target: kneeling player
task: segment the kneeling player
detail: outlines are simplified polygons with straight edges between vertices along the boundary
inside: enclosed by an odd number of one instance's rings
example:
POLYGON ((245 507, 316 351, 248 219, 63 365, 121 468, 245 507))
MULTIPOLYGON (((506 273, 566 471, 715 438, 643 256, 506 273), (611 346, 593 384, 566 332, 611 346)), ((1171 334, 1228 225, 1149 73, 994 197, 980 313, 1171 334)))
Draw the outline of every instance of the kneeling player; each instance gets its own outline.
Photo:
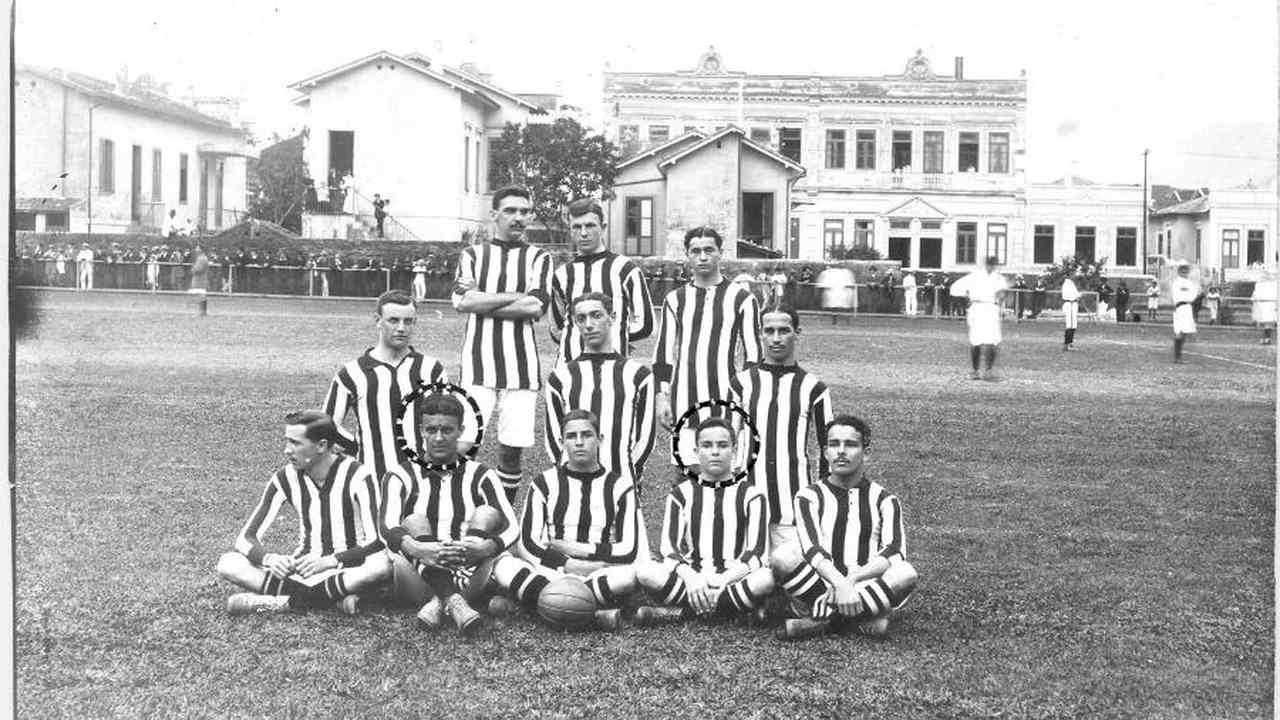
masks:
POLYGON ((360 599, 355 593, 385 580, 390 573, 375 519, 376 487, 372 473, 354 459, 336 454, 339 433, 331 417, 317 409, 292 413, 285 418, 285 455, 289 463, 272 475, 256 508, 235 543, 235 551, 224 554, 217 563, 217 573, 227 580, 252 592, 233 594, 228 601, 228 611, 232 615, 328 606, 338 602, 345 613, 355 614, 360 599), (299 517, 299 544, 292 556, 266 552, 260 539, 286 501, 292 506, 299 517))
POLYGON ((561 433, 565 463, 545 471, 532 482, 525 502, 520 537, 515 553, 500 556, 494 565, 493 578, 518 601, 530 609, 537 607, 539 594, 551 581, 569 574, 583 577, 597 604, 596 624, 603 629, 618 629, 621 613, 616 608, 621 598, 635 591, 636 582, 634 566, 637 555, 638 515, 634 484, 624 469, 605 470, 599 462, 599 420, 588 410, 573 410, 565 415, 561 433))
POLYGON ((462 431, 464 414, 461 402, 451 395, 437 392, 426 395, 419 403, 425 466, 410 459, 388 471, 383 489, 382 534, 392 555, 396 595, 421 607, 417 618, 429 628, 439 627, 446 613, 464 636, 480 628, 480 616, 467 602, 479 596, 489 578, 491 559, 513 544, 518 534, 514 513, 496 475, 481 464, 459 457, 456 444, 462 431))
POLYGON ((905 558, 905 545, 899 500, 865 475, 864 453, 870 442, 869 428, 862 419, 841 414, 828 425, 824 450, 831 474, 797 493, 794 506, 801 544, 785 546, 772 556, 774 576, 787 593, 810 611, 811 618, 788 620, 783 634, 789 639, 827 632, 833 619, 853 621, 861 633, 880 636, 887 631, 889 613, 903 604, 915 586, 918 575, 905 558))
POLYGON ((663 562, 639 564, 636 576, 643 587, 669 607, 640 607, 634 619, 639 626, 682 617, 686 609, 698 615, 748 613, 755 622, 763 619, 763 601, 774 589, 773 573, 760 562, 765 548, 767 507, 765 496, 751 480, 733 482, 733 462, 736 452, 735 431, 723 418, 710 418, 699 424, 694 435, 700 467, 699 479, 681 481, 668 495, 661 545, 663 562))

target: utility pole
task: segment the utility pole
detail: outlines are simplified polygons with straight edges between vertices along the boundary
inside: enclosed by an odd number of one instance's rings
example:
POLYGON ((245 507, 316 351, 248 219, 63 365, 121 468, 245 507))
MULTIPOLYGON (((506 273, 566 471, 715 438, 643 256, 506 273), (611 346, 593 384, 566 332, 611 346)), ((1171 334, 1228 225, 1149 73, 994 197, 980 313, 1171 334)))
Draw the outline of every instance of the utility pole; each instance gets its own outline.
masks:
POLYGON ((1149 149, 1144 149, 1143 154, 1143 171, 1142 210, 1142 254, 1143 260, 1142 264, 1144 276, 1148 271, 1148 248, 1147 244, 1149 203, 1148 202, 1148 161, 1149 149))
POLYGON ((100 106, 96 104, 90 104, 88 110, 88 134, 89 138, 88 159, 88 174, 86 187, 87 209, 87 234, 92 236, 93 208, 92 198, 93 196, 93 161, 92 163, 94 145, 93 132, 93 110, 100 106))

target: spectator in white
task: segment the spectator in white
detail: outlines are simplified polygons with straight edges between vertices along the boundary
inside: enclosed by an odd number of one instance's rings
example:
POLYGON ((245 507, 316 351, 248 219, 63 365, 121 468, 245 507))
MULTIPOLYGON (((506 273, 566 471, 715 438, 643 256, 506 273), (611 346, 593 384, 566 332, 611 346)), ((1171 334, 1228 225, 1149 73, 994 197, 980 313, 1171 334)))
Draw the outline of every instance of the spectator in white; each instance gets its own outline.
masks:
POLYGON ((1262 331, 1261 344, 1272 344, 1277 322, 1277 278, 1270 272, 1265 272, 1260 280, 1255 284, 1252 296, 1252 314, 1253 320, 1262 331))
POLYGON ((1210 287, 1205 298, 1205 306, 1207 307, 1209 315, 1209 324, 1217 324, 1219 318, 1219 314, 1221 301, 1221 293, 1218 287, 1215 285, 1210 287))
POLYGON ((775 302, 781 303, 783 301, 786 287, 789 280, 787 274, 782 266, 776 266, 771 279, 773 287, 773 293, 775 302))
POLYGON ((146 282, 148 287, 153 293, 158 291, 159 287, 160 267, 160 258, 159 253, 153 250, 148 257, 146 271, 146 282))
POLYGON ((93 273, 94 253, 87 242, 82 245, 81 249, 77 254, 75 258, 77 267, 77 289, 84 290, 93 288, 93 273))
POLYGON ((744 266, 742 270, 733 278, 732 283, 741 286, 754 294, 755 278, 751 273, 752 268, 749 266, 744 266))
POLYGON ((341 188, 343 195, 343 212, 347 214, 354 214, 356 205, 355 186, 355 178, 349 170, 342 178, 341 183, 341 188))
POLYGON ((183 226, 177 218, 175 209, 171 209, 163 230, 163 236, 167 239, 172 239, 180 234, 183 226))
POLYGON ((1082 270, 1077 268, 1073 277, 1065 277, 1061 286, 1062 308, 1064 320, 1063 352, 1068 351, 1072 349, 1075 334, 1078 324, 1078 317, 1080 293, 1076 280, 1083 280, 1082 270))
POLYGON ((427 260, 421 257, 414 261, 412 268, 414 277, 412 283, 413 293, 415 300, 421 300, 426 298, 428 265, 427 260))
POLYGON ((182 227, 178 234, 182 237, 189 237, 195 234, 195 226, 192 218, 189 216, 184 219, 182 227))
POLYGON ((855 307, 855 278, 851 270, 842 266, 834 266, 827 268, 820 273, 817 280, 818 287, 822 290, 823 302, 823 307, 832 312, 832 323, 836 325, 837 319, 836 313, 847 312, 855 307))
POLYGON ((903 288, 904 302, 904 314, 908 316, 914 316, 918 314, 917 295, 917 285, 915 276, 912 272, 908 271, 903 275, 901 283, 903 288))

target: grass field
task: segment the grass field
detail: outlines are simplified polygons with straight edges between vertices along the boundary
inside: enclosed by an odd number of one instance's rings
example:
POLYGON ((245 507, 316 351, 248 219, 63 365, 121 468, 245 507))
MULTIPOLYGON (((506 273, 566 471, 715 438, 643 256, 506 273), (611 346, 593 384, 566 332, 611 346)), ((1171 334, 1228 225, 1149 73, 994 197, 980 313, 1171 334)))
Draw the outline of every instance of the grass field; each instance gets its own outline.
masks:
MULTIPOLYGON (((606 634, 558 634, 524 619, 502 621, 489 636, 469 642, 418 631, 411 611, 374 604, 367 613, 229 618, 223 608, 230 589, 212 572, 280 460, 283 412, 319 403, 333 371, 372 342, 371 302, 213 298, 210 318, 196 319, 182 296, 41 294, 40 325, 17 349, 17 706, 21 717, 850 717, 1272 717, 1275 355, 1248 332, 1207 331, 1191 346, 1188 365, 1171 365, 1167 326, 1082 326, 1075 353, 1062 354, 1057 324, 1007 324, 997 383, 970 382, 963 323, 863 318, 850 327, 809 319, 802 335, 802 364, 831 384, 837 408, 862 414, 872 423, 871 473, 903 501, 908 553, 922 583, 884 641, 839 636, 783 645, 768 631, 698 624, 606 634)), ((456 371, 461 323, 448 308, 440 321, 428 308, 414 344, 456 371)), ((293 516, 281 515, 273 541, 282 550, 294 542, 293 516)), ((651 534, 657 536, 661 493, 650 491, 645 502, 651 534)), ((666 486, 662 463, 652 462, 646 486, 666 486)), ((540 444, 525 466, 545 466, 540 444)))

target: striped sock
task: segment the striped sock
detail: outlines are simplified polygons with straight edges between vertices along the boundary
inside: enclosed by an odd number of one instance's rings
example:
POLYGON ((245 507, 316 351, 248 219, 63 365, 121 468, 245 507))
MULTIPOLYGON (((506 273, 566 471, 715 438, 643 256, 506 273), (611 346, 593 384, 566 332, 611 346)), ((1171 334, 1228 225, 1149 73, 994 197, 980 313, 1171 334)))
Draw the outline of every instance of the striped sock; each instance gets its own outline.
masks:
POLYGON ((595 597, 597 605, 605 608, 614 607, 617 603, 617 598, 609 585, 607 578, 602 574, 588 580, 587 584, 595 597))
POLYGON ((858 584, 857 595, 862 606, 861 610, 855 617, 859 619, 879 616, 886 613, 900 600, 886 582, 881 577, 858 584))
POLYGON ((677 574, 673 572, 668 581, 659 592, 663 605, 678 606, 683 605, 687 600, 687 588, 683 579, 677 574))
POLYGON ((500 469, 495 471, 498 478, 510 502, 514 505, 522 479, 522 473, 518 471, 514 473, 510 473, 500 469))
POLYGON ((783 579, 781 584, 785 592, 792 597, 810 603, 815 602, 827 592, 825 584, 815 570, 807 563, 802 563, 797 569, 783 579))
POLYGON ((521 568, 515 575, 510 585, 510 591, 516 600, 532 610, 536 610, 539 595, 549 582, 546 578, 538 575, 528 568, 521 568))
POLYGON ((747 612, 754 609, 760 605, 760 598, 750 591, 746 578, 742 578, 726 587, 719 599, 717 609, 723 611, 747 612))

